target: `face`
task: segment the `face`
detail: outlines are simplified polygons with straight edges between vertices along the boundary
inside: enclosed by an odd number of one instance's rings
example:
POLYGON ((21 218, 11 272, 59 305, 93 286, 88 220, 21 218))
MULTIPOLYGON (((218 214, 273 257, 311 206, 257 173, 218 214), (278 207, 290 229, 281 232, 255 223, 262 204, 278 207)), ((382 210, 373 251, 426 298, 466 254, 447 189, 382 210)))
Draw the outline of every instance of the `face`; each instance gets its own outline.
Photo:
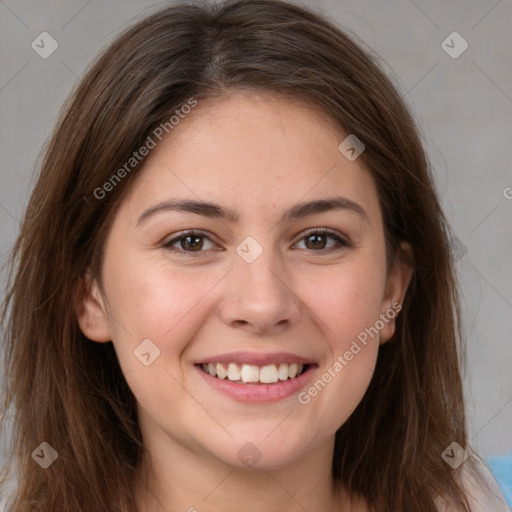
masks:
POLYGON ((136 397, 145 444, 157 452, 193 451, 196 455, 243 468, 258 458, 258 467, 269 469, 291 465, 332 445, 335 433, 360 402, 372 377, 380 345, 392 337, 396 314, 411 276, 407 268, 398 264, 387 274, 384 231, 375 182, 359 158, 351 162, 338 148, 346 136, 327 123, 313 108, 262 94, 236 95, 197 107, 151 153, 132 188, 119 207, 106 242, 102 270, 103 292, 94 280, 92 290, 77 313, 82 331, 94 342, 112 341, 127 382, 136 397))

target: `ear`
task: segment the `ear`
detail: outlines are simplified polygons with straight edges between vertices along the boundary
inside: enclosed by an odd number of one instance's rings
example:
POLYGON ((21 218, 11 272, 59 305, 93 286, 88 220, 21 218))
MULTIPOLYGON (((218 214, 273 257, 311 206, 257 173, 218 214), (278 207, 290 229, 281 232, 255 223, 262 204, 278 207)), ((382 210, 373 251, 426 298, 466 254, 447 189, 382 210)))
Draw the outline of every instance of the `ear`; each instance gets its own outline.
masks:
MULTIPOLYGON (((402 306, 406 293, 414 272, 412 267, 397 254, 393 267, 389 273, 386 280, 386 286, 380 318, 383 320, 384 326, 380 331, 380 345, 390 340, 394 334, 396 325, 396 319, 402 306)), ((401 242, 399 250, 408 256, 408 261, 413 262, 413 251, 411 245, 407 242, 401 242)))
POLYGON ((107 342, 111 341, 110 331, 107 312, 104 300, 96 280, 92 279, 90 270, 88 270, 85 276, 81 279, 80 284, 81 288, 78 293, 75 309, 78 323, 81 330, 86 337, 93 341, 100 342, 107 342))

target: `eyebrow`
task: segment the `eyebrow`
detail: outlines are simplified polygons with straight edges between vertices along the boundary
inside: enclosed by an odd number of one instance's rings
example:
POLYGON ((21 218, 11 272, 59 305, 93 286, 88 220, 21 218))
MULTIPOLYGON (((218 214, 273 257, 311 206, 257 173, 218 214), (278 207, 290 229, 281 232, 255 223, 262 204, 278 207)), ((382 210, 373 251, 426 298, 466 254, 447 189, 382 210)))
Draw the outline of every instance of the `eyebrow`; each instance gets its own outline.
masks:
MULTIPOLYGON (((140 216, 137 222, 137 226, 139 226, 155 215, 162 212, 173 211, 192 213, 209 218, 218 218, 234 223, 238 222, 240 215, 235 211, 210 202, 192 200, 172 199, 157 204, 144 211, 140 216)), ((329 198, 299 203, 293 206, 288 210, 284 212, 280 219, 280 222, 298 220, 311 215, 334 210, 344 210, 355 213, 364 220, 369 223, 369 218, 362 206, 350 199, 338 196, 329 198)))

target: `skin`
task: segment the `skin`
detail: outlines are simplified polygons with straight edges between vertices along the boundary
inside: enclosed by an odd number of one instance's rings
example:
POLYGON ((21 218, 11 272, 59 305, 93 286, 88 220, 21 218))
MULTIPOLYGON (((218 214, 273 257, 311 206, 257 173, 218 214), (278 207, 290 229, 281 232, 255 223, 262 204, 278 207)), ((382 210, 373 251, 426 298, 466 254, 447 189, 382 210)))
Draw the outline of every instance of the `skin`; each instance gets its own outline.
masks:
POLYGON ((362 399, 374 371, 379 345, 391 339, 395 328, 394 318, 306 405, 300 404, 296 394, 273 403, 254 404, 237 401, 210 387, 198 373, 193 363, 205 357, 232 351, 267 352, 293 352, 318 363, 308 387, 342 355, 361 332, 371 326, 397 302, 402 303, 413 271, 401 263, 386 273, 385 241, 376 185, 359 158, 350 162, 337 148, 345 136, 312 107, 262 93, 234 93, 223 99, 200 104, 152 151, 128 195, 119 206, 106 241, 101 286, 91 279, 91 291, 77 310, 80 328, 94 342, 112 341, 126 379, 137 400, 143 440, 152 460, 149 487, 140 492, 139 511, 239 511, 368 510, 361 500, 350 500, 345 490, 332 485, 331 467, 335 433, 362 399), (175 211, 163 211, 136 225, 145 210, 171 198, 212 201, 240 214, 238 222, 175 211), (300 202, 329 198, 338 195, 353 200, 365 210, 368 220, 350 210, 331 210, 290 221, 279 221, 283 212, 300 202), (162 246, 185 229, 201 230, 205 236, 201 250, 188 256, 181 241, 174 242, 174 251, 162 246), (133 350, 148 337, 160 349, 160 356, 147 367, 134 357, 133 350), (338 246, 329 235, 313 246, 303 232, 310 228, 329 228, 351 243, 351 247, 338 246), (254 262, 248 263, 237 254, 236 247, 250 235, 264 250, 254 262), (261 452, 261 458, 252 469, 246 468, 236 454, 249 441, 261 452))

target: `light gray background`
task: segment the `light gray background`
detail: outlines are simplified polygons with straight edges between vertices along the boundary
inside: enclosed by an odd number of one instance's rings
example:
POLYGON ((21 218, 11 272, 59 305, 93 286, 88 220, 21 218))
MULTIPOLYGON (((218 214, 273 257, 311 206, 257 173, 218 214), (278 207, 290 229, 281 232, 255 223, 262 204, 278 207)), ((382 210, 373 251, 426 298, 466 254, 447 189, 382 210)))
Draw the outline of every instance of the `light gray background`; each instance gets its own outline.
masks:
MULTIPOLYGON (((512 452, 512 328, 511 230, 512 184, 512 2, 508 0, 475 0, 435 1, 319 0, 310 4, 321 9, 338 23, 357 34, 389 64, 395 80, 415 113, 429 151, 443 204, 457 237, 457 250, 469 350, 466 383, 470 434, 473 446, 484 456, 512 452), (443 49, 440 43, 456 30, 470 45, 458 59, 453 59, 443 49)), ((94 56, 134 19, 153 12, 165 4, 150 1, 88 0, 0 0, 0 137, 1 145, 0 192, 0 254, 3 261, 15 238, 43 146, 50 135, 62 104, 94 56), (32 41, 45 30, 58 42, 58 48, 48 59, 42 59, 31 47, 32 41)), ((4 288, 5 271, 0 278, 4 288)))

